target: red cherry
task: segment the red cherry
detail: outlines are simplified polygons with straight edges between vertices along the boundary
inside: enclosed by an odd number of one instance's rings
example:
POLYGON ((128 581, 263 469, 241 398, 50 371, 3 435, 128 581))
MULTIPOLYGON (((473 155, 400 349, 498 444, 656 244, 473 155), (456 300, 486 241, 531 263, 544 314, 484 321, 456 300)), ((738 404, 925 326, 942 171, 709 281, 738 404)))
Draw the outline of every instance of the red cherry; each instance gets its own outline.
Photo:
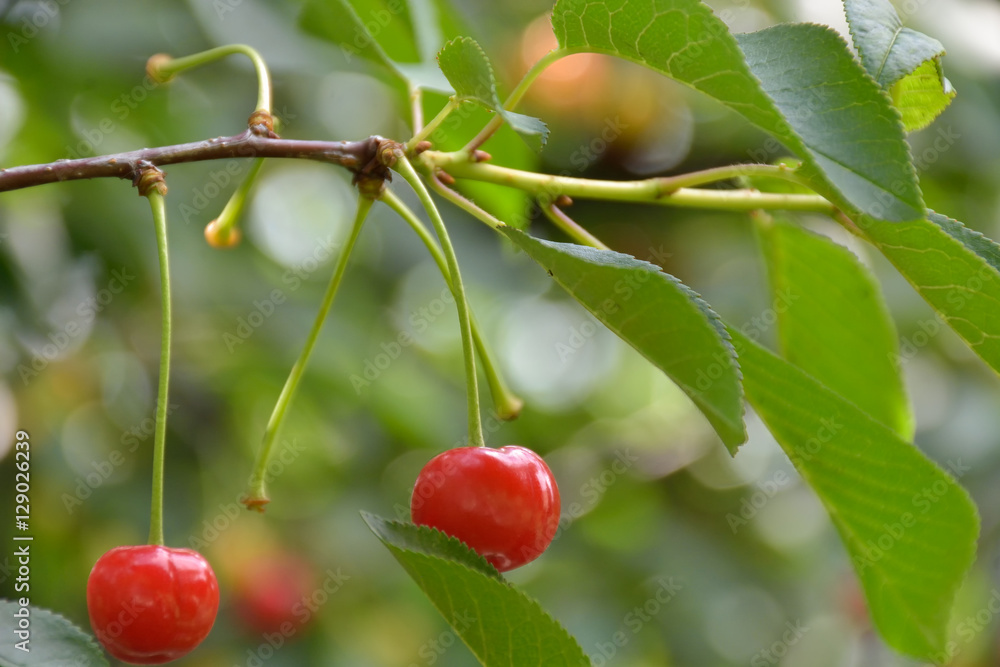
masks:
POLYGON ((431 459, 419 474, 411 499, 411 515, 414 523, 434 527, 461 540, 501 571, 517 568, 535 559, 549 546, 557 531, 560 511, 560 497, 553 474, 543 460, 533 451, 517 446, 507 446, 497 449, 474 446, 451 449, 431 459))
POLYGON ((175 660, 190 652, 208 635, 215 621, 219 602, 219 592, 216 577, 211 567, 201 554, 188 549, 176 549, 153 545, 117 547, 104 554, 93 567, 87 583, 87 603, 91 625, 98 639, 111 655, 120 660, 134 664, 159 664, 175 660))
POLYGON ((277 633, 290 637, 305 626, 313 614, 305 602, 315 590, 315 578, 312 565, 291 553, 280 553, 259 558, 247 565, 238 575, 234 585, 233 604, 238 617, 249 630, 260 635, 277 633))

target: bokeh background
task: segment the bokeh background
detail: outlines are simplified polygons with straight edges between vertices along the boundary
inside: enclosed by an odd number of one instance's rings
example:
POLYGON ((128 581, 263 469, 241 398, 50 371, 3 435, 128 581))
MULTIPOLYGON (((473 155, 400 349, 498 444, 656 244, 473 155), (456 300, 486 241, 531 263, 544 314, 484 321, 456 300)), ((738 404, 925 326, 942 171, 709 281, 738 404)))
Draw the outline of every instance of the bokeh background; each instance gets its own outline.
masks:
MULTIPOLYGON (((244 220, 245 242, 229 252, 208 248, 201 230, 221 209, 247 163, 200 163, 168 168, 175 330, 166 486, 167 542, 202 550, 220 576, 224 599, 216 627, 202 647, 178 665, 466 666, 477 663, 361 520, 359 510, 405 518, 411 484, 425 461, 465 436, 465 409, 457 322, 436 268, 406 226, 378 205, 364 235, 285 428, 284 463, 275 468, 269 510, 263 516, 236 509, 268 415, 309 328, 352 213, 354 196, 345 171, 316 163, 268 162, 244 220), (276 580, 276 569, 301 588, 310 604, 308 625, 276 644, 245 618, 247 589, 276 580), (389 358, 404 331, 415 339, 389 358)), ((560 484, 564 508, 577 504, 546 556, 509 577, 564 623, 598 665, 902 666, 919 664, 893 654, 872 632, 849 561, 823 509, 753 414, 748 416, 751 439, 733 460, 689 401, 669 381, 608 332, 485 226, 444 205, 476 314, 525 410, 513 424, 487 419, 490 445, 523 444, 545 455, 560 484), (655 602, 665 581, 681 586, 668 603, 655 602), (610 643, 620 629, 628 635, 624 647, 610 643)), ((110 547, 146 541, 159 336, 159 296, 154 238, 147 205, 125 181, 59 183, 0 196, 0 508, 13 508, 12 434, 24 428, 32 443, 32 602, 88 627, 83 590, 90 567, 110 547)), ((156 51, 181 55, 241 41, 261 50, 275 77, 275 107, 289 138, 409 137, 405 99, 396 84, 297 27, 300 2, 228 0, 152 3, 0 0, 0 165, 11 166, 236 134, 252 109, 256 89, 249 64, 235 57, 156 87, 144 78, 144 61, 156 51)), ((509 141, 494 152, 517 163, 580 176, 629 179, 753 160, 766 138, 717 104, 634 65, 581 54, 565 61, 537 83, 521 109, 548 122, 552 140, 538 157, 509 141)), ((907 383, 917 416, 917 445, 941 463, 958 463, 984 518, 979 558, 956 612, 956 665, 999 665, 997 540, 1000 470, 1000 384, 883 259, 821 219, 800 220, 850 246, 876 271, 898 325, 907 383)), ((984 0, 908 0, 898 6, 908 24, 938 37, 949 50, 944 66, 959 95, 935 125, 910 137, 928 204, 995 238, 1000 237, 1000 5, 984 0)), ((765 341, 773 335, 772 301, 747 215, 576 202, 572 215, 611 247, 658 263, 701 293, 728 322, 759 324, 765 341)), ((551 43, 545 0, 462 3, 457 12, 493 59, 506 90, 551 43)), ((788 20, 816 20, 846 30, 839 1, 710 2, 738 32, 788 20)), ((8 509, 3 509, 0 595, 12 595, 8 509)), ((510 199, 499 203, 542 236, 561 238, 544 220, 510 199)), ((463 129, 470 137, 486 116, 476 116, 463 129)))

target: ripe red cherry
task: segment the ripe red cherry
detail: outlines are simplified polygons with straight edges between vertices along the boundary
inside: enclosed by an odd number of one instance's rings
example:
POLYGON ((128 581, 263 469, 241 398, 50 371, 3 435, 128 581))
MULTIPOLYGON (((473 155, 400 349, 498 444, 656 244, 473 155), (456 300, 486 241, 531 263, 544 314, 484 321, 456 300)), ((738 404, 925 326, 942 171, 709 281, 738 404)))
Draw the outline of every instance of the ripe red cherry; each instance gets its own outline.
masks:
POLYGON ((262 556, 247 564, 238 574, 234 583, 233 606, 244 626, 253 633, 260 635, 279 633, 289 637, 303 628, 312 617, 312 612, 305 602, 316 589, 315 575, 312 566, 306 561, 291 553, 276 553, 262 556))
POLYGON ((159 664, 175 660, 190 652, 207 636, 215 621, 219 602, 219 592, 216 577, 210 565, 199 553, 188 549, 176 549, 153 545, 117 547, 104 554, 93 567, 87 583, 87 603, 91 625, 98 639, 111 655, 120 660, 134 664, 159 664))
POLYGON ((507 446, 497 449, 474 446, 451 449, 431 459, 419 474, 411 499, 411 515, 414 523, 434 527, 461 540, 501 571, 517 568, 535 559, 548 547, 557 531, 560 511, 560 497, 553 474, 543 460, 533 451, 517 446, 507 446))

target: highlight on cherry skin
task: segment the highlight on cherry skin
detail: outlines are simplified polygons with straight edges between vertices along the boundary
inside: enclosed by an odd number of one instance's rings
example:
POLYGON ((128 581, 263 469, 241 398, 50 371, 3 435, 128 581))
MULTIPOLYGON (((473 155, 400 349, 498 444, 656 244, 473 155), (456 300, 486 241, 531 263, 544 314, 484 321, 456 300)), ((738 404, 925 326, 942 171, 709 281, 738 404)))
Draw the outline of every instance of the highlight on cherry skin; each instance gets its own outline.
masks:
POLYGON ((433 527, 462 541, 502 572, 517 568, 537 558, 549 546, 557 531, 560 512, 560 496, 554 476, 544 460, 531 450, 518 446, 507 446, 496 449, 479 446, 454 448, 435 456, 422 469, 415 484, 411 499, 411 516, 415 524, 433 527))
POLYGON ((166 663, 184 656, 200 644, 210 632, 215 620, 219 604, 219 591, 215 573, 202 555, 192 550, 154 545, 116 547, 104 554, 94 565, 87 582, 87 607, 92 628, 101 644, 113 657, 128 663, 141 665, 166 663))

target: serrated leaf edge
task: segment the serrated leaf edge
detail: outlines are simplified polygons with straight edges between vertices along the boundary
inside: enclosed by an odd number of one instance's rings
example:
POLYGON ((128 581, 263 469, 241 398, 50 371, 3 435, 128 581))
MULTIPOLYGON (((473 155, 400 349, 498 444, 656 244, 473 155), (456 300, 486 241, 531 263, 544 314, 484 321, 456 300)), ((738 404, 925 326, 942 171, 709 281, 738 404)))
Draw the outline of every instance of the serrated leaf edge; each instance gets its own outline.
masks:
MULTIPOLYGON (((697 308, 702 315, 716 331, 736 373, 737 379, 738 397, 743 408, 741 416, 745 416, 745 394, 742 383, 743 377, 736 350, 731 337, 722 319, 698 293, 674 276, 655 264, 618 251, 598 249, 571 243, 561 243, 535 237, 515 228, 510 227, 544 245, 556 249, 567 246, 590 252, 597 257, 606 256, 612 254, 627 258, 635 263, 636 267, 661 275, 680 289, 697 308)), ((747 436, 745 420, 741 418, 738 425, 731 422, 729 418, 706 402, 704 407, 736 430, 742 432, 742 442, 726 448, 734 455, 741 444, 745 443, 747 436)), ((603 326, 618 335, 618 331, 598 317, 603 326)), ((557 277, 552 276, 553 280, 568 291, 567 287, 557 277)), ((580 301, 583 307, 596 316, 598 314, 580 301)), ((683 387, 693 391, 697 388, 685 386, 683 387)), ((670 379, 681 386, 678 381, 670 379)))
POLYGON ((939 58, 945 54, 945 49, 938 40, 926 34, 912 29, 905 25, 898 12, 891 2, 886 2, 893 12, 899 26, 894 30, 892 39, 877 73, 870 73, 864 63, 864 59, 856 30, 855 24, 847 7, 847 0, 843 0, 842 4, 851 39, 862 67, 883 90, 889 90, 894 85, 917 69, 922 65, 933 58, 939 58), (916 67, 900 76, 894 80, 888 81, 883 85, 880 81, 881 74, 900 34, 907 30, 925 37, 942 46, 937 54, 920 62, 916 67))
POLYGON ((441 66, 440 61, 441 53, 451 45, 459 43, 471 43, 478 52, 486 66, 489 78, 491 100, 488 105, 480 96, 461 96, 460 101, 467 101, 476 103, 485 108, 501 115, 510 127, 523 139, 527 136, 538 136, 542 147, 547 143, 548 133, 547 125, 542 121, 532 116, 528 116, 509 111, 504 107, 499 95, 495 70, 489 57, 478 41, 470 37, 463 36, 454 38, 445 43, 438 52, 436 59, 446 78, 447 74, 441 66), (535 132, 521 128, 512 120, 516 117, 530 118, 538 121, 544 129, 539 132, 535 132))
POLYGON ((893 108, 897 109, 900 113, 900 120, 904 125, 904 131, 909 134, 925 129, 931 125, 950 105, 957 95, 957 91, 953 88, 948 92, 946 86, 951 84, 944 75, 942 66, 940 61, 945 52, 940 53, 919 63, 911 72, 904 75, 890 85, 885 89, 893 103, 893 108), (908 77, 914 74, 916 71, 929 62, 935 62, 942 84, 942 93, 949 101, 932 117, 922 124, 913 126, 909 128, 906 127, 902 117, 902 111, 893 99, 893 92, 896 86, 900 84, 908 77))
MULTIPOLYGON (((46 608, 29 605, 32 614, 39 614, 51 616, 61 622, 75 633, 75 635, 85 640, 86 646, 94 651, 95 654, 100 655, 104 665, 108 665, 107 659, 101 646, 96 640, 94 636, 87 632, 71 620, 59 613, 53 611, 46 608)), ((12 607, 18 604, 12 600, 0 598, 0 607, 7 603, 12 607)))
MULTIPOLYGON (((500 580, 491 580, 504 585, 507 589, 519 597, 545 617, 549 619, 557 632, 572 645, 577 647, 580 652, 580 656, 590 662, 588 655, 573 635, 558 621, 545 610, 538 601, 504 579, 500 580)), ((410 551, 415 555, 423 558, 439 560, 464 566, 464 564, 427 553, 410 551)), ((452 624, 454 629, 481 663, 485 664, 485 656, 481 656, 464 638, 464 633, 452 624)), ((452 622, 432 597, 428 595, 428 599, 450 626, 452 622)), ((408 551, 392 545, 386 545, 391 550, 408 551)), ((477 571, 467 568, 472 572, 485 577, 489 580, 490 578, 477 571)))
MULTIPOLYGON (((888 89, 882 87, 867 70, 857 56, 852 52, 850 44, 842 34, 830 26, 814 22, 797 22, 783 25, 796 25, 819 27, 839 41, 844 51, 858 66, 859 74, 870 81, 881 96, 885 99, 888 109, 902 132, 901 142, 905 146, 908 159, 904 168, 907 176, 911 177, 919 198, 921 210, 926 210, 918 175, 913 163, 912 148, 906 138, 907 134, 902 114, 893 101, 888 89)), ((834 162, 843 167, 840 163, 808 146, 800 135, 791 126, 776 104, 763 88, 763 82, 747 67, 747 68, 765 96, 771 101, 774 108, 791 133, 809 153, 814 153, 834 162)), ((868 183, 896 198, 902 205, 911 206, 897 197, 899 196, 852 169, 849 171, 868 183)), ((820 177, 842 197, 845 201, 849 201, 815 164, 811 164, 819 173, 820 177)))
MULTIPOLYGON (((477 574, 504 587, 519 596, 542 615, 549 619, 561 635, 573 645, 579 648, 581 656, 590 660, 587 654, 568 630, 545 610, 538 601, 525 593, 506 580, 499 571, 462 541, 435 528, 381 517, 372 513, 361 511, 361 515, 374 534, 398 560, 395 551, 408 552, 416 556, 442 561, 459 566, 472 573, 477 574), (386 525, 408 529, 414 528, 418 531, 425 530, 430 533, 442 536, 448 541, 461 546, 468 550, 470 555, 481 561, 490 572, 470 567, 467 563, 449 558, 442 555, 400 547, 384 539, 369 522, 369 518, 386 525)), ((428 600, 463 640, 469 648, 482 662, 485 658, 481 656, 465 641, 463 632, 451 624, 451 620, 431 596, 425 594, 428 600)), ((401 566, 412 576, 404 563, 400 562, 401 566)))
POLYGON ((443 556, 445 555, 410 549, 393 544, 397 548, 414 553, 421 553, 430 555, 462 565, 472 571, 476 571, 506 583, 505 579, 500 572, 481 555, 460 539, 444 532, 435 527, 381 517, 372 513, 361 511, 362 518, 380 541, 391 544, 380 535, 368 519, 373 519, 382 524, 401 529, 415 529, 418 533, 422 531, 437 537, 443 537, 444 541, 463 548, 467 551, 470 560, 481 567, 475 568, 468 563, 443 556))

